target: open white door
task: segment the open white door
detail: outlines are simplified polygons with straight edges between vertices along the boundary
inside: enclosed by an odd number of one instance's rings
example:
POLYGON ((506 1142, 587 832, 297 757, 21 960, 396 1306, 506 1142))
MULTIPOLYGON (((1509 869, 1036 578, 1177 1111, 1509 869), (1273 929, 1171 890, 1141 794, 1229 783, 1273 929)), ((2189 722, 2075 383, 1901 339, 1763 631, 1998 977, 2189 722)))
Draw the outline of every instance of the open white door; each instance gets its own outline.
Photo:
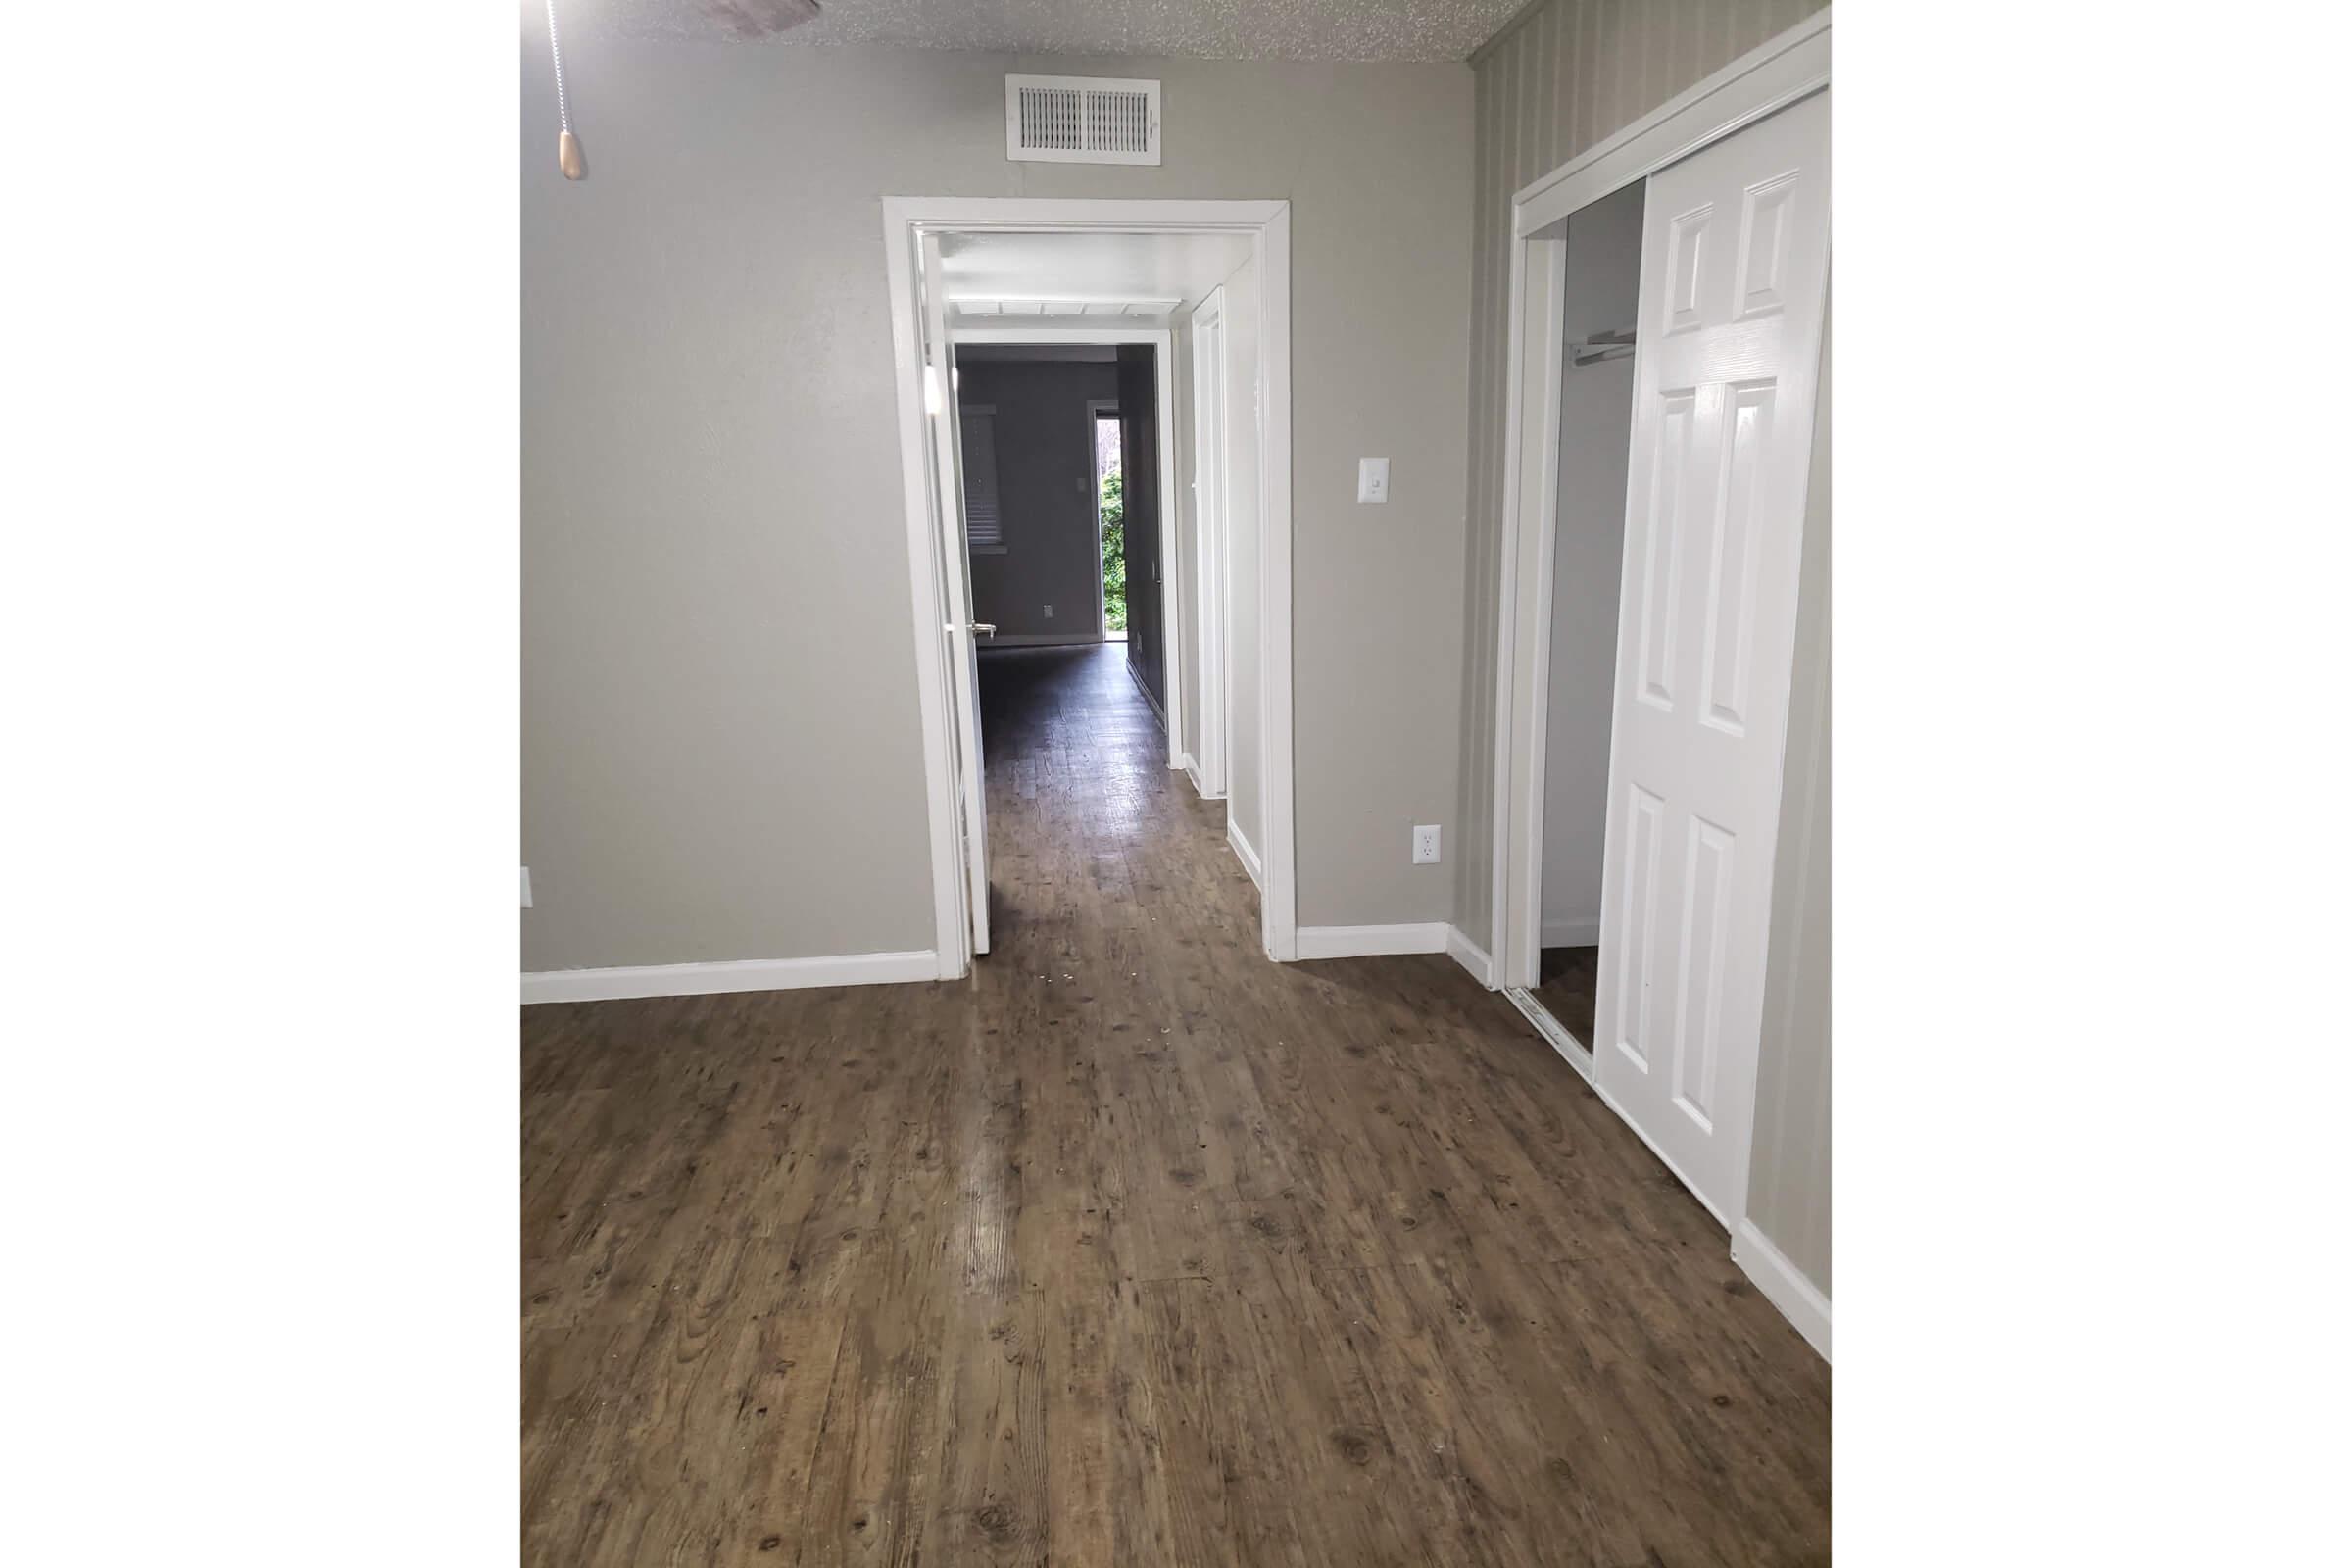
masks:
POLYGON ((965 901, 973 954, 986 954, 990 947, 985 792, 977 683, 976 638, 995 629, 973 623, 958 416, 953 350, 946 324, 944 284, 938 237, 926 234, 922 241, 923 284, 922 335, 926 415, 933 461, 940 577, 947 613, 945 689, 955 721, 956 785, 966 871, 965 901))
POLYGON ((1195 458, 1196 589, 1199 657, 1198 744, 1195 760, 1201 795, 1212 800, 1227 796, 1227 662, 1225 643, 1225 612, 1228 591, 1225 563, 1227 451, 1225 414, 1227 372, 1223 315, 1224 292, 1221 286, 1210 292, 1192 317, 1195 458))
POLYGON ((1603 1092, 1721 1221, 1735 1226, 1743 1215, 1814 399, 1828 259, 1831 114, 1825 90, 1651 175, 1644 225, 1633 426, 1604 866, 1594 1069, 1603 1092))

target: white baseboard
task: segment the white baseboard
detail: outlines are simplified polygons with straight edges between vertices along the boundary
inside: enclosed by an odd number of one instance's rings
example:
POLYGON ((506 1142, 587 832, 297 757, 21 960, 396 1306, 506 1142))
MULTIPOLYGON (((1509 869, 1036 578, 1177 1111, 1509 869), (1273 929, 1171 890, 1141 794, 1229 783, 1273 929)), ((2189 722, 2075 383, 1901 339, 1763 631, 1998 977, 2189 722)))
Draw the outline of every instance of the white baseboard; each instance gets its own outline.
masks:
POLYGON ((1598 915, 1582 918, 1546 918, 1542 922, 1540 940, 1544 948, 1597 946, 1600 920, 1598 915))
POLYGON ((1743 1219, 1733 1234, 1731 1250, 1733 1259, 1827 1362, 1831 1360, 1831 1302, 1764 1235, 1751 1219, 1743 1219))
POLYGON ((1472 977, 1490 991, 1497 988, 1492 957, 1457 927, 1448 926, 1446 950, 1472 977))
POLYGON ((1188 752, 1178 750, 1172 754, 1169 764, 1170 770, 1181 771, 1192 777, 1197 787, 1199 782, 1196 761, 1188 752))
POLYGON ((571 969, 522 973, 520 1002, 526 1004, 627 999, 936 980, 941 977, 938 956, 929 950, 794 958, 571 969))
POLYGON ((1443 921, 1388 925, 1298 927, 1297 932, 1298 959, 1303 960, 1392 955, 1446 953, 1450 927, 1443 921))
POLYGON ((1227 832, 1228 841, 1237 858, 1253 882, 1262 891, 1264 886, 1262 863, 1256 851, 1242 832, 1229 810, 1227 832))

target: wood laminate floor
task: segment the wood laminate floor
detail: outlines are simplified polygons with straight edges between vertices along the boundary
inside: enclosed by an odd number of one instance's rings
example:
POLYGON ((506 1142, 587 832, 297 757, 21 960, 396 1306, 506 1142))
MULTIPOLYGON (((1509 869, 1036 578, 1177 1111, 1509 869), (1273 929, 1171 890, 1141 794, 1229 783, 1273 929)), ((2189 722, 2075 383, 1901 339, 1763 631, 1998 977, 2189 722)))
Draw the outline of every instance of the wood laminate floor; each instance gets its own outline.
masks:
POLYGON ((1223 805, 1195 799, 1111 648, 992 657, 982 664, 997 949, 964 982, 534 1006, 522 1010, 522 1547, 530 1565, 684 1564, 1795 1564, 1829 1556, 1829 1371, 1730 1262, 1725 1235, 1510 1007, 1439 956, 1271 965, 1257 949, 1255 892, 1222 841, 1223 805))

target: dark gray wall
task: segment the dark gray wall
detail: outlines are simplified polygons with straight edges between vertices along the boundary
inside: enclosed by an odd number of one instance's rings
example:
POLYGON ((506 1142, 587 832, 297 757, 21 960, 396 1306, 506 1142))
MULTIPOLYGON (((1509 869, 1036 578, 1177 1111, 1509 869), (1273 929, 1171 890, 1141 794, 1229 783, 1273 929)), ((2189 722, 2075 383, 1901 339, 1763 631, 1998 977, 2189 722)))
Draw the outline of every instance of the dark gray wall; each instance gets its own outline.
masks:
POLYGON ((1000 505, 1006 550, 1001 555, 975 552, 971 560, 974 618, 998 625, 1000 636, 1098 638, 1102 635, 1099 569, 1087 402, 1118 396, 1116 366, 1109 363, 965 363, 959 365, 959 403, 994 405, 1000 505))

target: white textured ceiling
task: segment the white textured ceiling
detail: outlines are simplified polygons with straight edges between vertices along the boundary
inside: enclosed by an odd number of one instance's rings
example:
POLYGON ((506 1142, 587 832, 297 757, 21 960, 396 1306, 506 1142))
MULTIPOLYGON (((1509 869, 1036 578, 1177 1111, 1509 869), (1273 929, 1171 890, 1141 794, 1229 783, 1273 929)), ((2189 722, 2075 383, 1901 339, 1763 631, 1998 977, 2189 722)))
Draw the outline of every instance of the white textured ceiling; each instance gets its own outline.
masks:
MULTIPOLYGON (((908 48, 1090 56, 1141 55, 1183 58, 1362 61, 1459 61, 1494 34, 1520 7, 1523 0, 821 0, 822 14, 814 21, 752 41, 753 47, 870 44, 908 48)), ((739 39, 773 9, 760 0, 556 0, 559 17, 567 28, 576 11, 587 24, 593 12, 631 35, 739 39)))

